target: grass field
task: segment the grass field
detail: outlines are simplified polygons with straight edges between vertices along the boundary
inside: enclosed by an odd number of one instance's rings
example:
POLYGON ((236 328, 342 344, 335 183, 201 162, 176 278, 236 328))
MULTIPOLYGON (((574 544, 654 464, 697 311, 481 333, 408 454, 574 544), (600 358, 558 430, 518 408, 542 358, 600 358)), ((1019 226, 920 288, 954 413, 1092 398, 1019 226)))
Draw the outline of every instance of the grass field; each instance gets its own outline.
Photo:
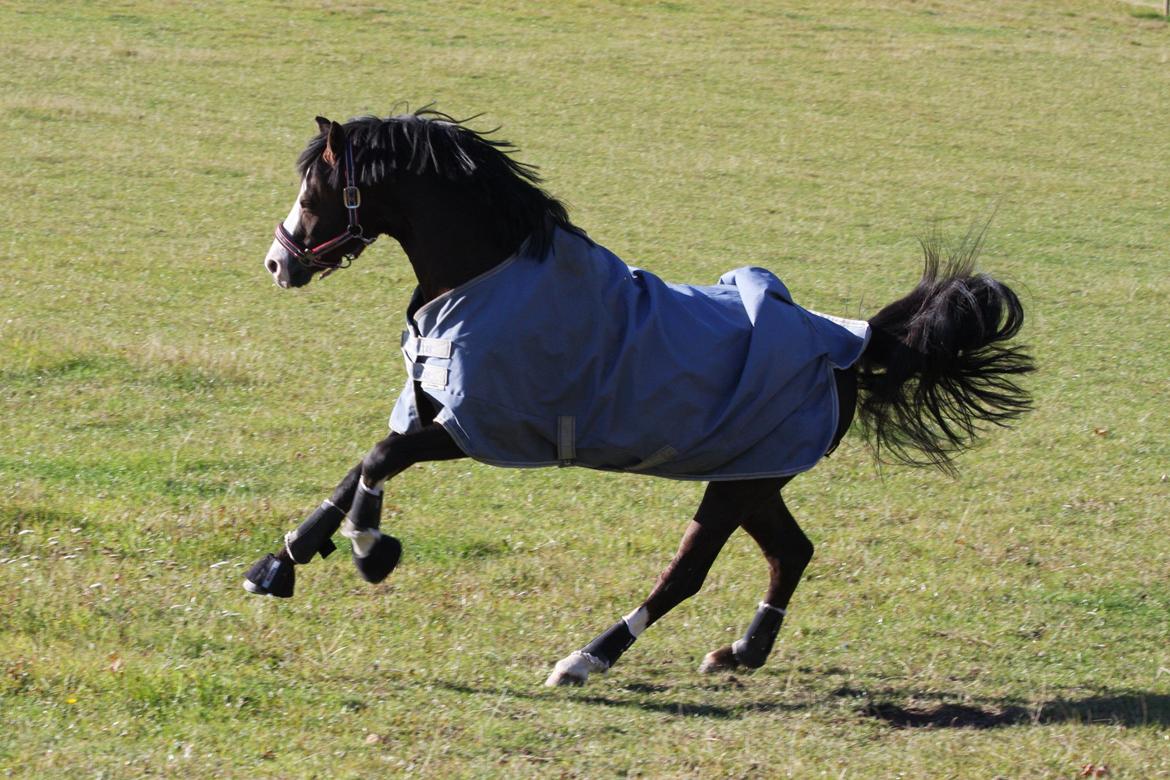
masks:
POLYGON ((0 254, 0 775, 19 777, 373 777, 377 776, 1070 778, 1106 766, 1110 778, 1170 777, 1170 401, 1167 228, 1170 218, 1170 27, 1150 4, 1098 0, 778 2, 374 3, 25 2, 0 2, 0 170, 4 191, 0 254), (785 493, 818 550, 770 663, 754 675, 698 675, 700 658, 744 629, 766 584, 765 565, 747 536, 735 535, 701 594, 647 632, 614 670, 576 691, 541 687, 551 664, 638 603, 672 553, 702 486, 572 470, 509 471, 466 462, 418 466, 391 483, 386 522, 405 544, 404 565, 377 588, 361 583, 344 553, 301 569, 295 600, 255 599, 239 588, 243 570, 302 518, 380 435, 402 377, 396 334, 413 280, 398 247, 380 242, 352 268, 296 294, 276 290, 260 262, 297 189, 293 163, 320 113, 339 118, 434 102, 516 142, 595 239, 671 280, 711 283, 726 269, 753 263, 774 269, 806 307, 863 317, 910 288, 918 272, 916 237, 935 227, 954 235, 995 212, 983 266, 1019 289, 1030 314, 1024 337, 1037 355, 1036 413, 961 460, 961 480, 891 467, 879 473, 856 437, 785 493))

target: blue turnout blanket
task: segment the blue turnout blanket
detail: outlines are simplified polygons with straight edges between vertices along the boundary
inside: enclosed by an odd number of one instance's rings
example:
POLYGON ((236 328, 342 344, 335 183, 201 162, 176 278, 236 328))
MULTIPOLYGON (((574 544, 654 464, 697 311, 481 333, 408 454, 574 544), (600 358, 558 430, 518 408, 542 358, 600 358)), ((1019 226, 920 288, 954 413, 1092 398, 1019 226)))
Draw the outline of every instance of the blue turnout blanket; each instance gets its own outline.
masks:
POLYGON ((401 343, 409 377, 390 418, 391 429, 404 434, 421 426, 416 394, 418 387, 440 407, 436 418, 468 456, 493 465, 520 467, 574 465, 683 479, 722 480, 791 475, 811 468, 827 451, 837 424, 838 406, 832 369, 848 367, 859 358, 870 334, 866 323, 823 316, 795 305, 785 285, 768 270, 744 267, 725 274, 715 286, 673 285, 641 269, 629 267, 611 252, 570 231, 558 230, 544 257, 531 256, 523 249, 499 266, 421 306, 417 290, 401 343))

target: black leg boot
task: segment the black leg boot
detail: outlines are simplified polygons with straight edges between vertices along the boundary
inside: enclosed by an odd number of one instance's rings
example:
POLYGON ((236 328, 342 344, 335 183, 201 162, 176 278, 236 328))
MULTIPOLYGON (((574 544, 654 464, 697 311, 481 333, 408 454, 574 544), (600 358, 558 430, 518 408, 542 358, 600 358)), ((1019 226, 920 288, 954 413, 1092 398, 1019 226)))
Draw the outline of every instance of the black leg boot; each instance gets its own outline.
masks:
POLYGON ((331 502, 327 500, 319 507, 296 529, 285 536, 285 554, 280 556, 269 554, 255 563, 245 574, 244 588, 250 593, 286 598, 293 596, 295 585, 295 564, 308 563, 316 553, 326 558, 336 548, 330 537, 337 530, 345 514, 331 502))
POLYGON ((744 667, 755 669, 763 665, 771 651, 785 614, 785 610, 761 602, 753 620, 743 638, 735 641, 732 646, 735 660, 744 667))
POLYGON ((337 548, 331 539, 345 517, 345 513, 330 501, 325 501, 313 514, 296 529, 285 536, 285 548, 289 558, 296 564, 307 564, 315 554, 319 554, 321 558, 326 558, 337 548))
POLYGON ((394 537, 378 532, 381 516, 383 494, 370 492, 362 486, 358 486, 347 522, 341 533, 355 541, 353 560, 362 578, 371 583, 380 583, 391 573, 398 563, 401 555, 401 543, 394 537), (373 532, 373 541, 363 555, 358 555, 358 547, 367 543, 369 532, 373 532))

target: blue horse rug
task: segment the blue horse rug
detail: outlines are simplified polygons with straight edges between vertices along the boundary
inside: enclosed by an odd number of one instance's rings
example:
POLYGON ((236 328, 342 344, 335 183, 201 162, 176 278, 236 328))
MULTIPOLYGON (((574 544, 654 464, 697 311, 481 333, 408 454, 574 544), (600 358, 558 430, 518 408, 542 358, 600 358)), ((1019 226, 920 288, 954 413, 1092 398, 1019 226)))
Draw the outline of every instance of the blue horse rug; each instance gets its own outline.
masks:
POLYGON ((742 268, 726 273, 715 286, 673 285, 626 263, 584 236, 558 229, 545 256, 530 256, 525 248, 497 267, 424 304, 416 291, 401 344, 409 377, 390 418, 391 430, 406 434, 422 426, 415 393, 419 387, 439 408, 436 418, 468 456, 490 464, 513 467, 572 465, 693 480, 730 480, 791 475, 811 468, 827 452, 837 425, 838 407, 833 369, 849 367, 860 357, 869 337, 868 323, 827 317, 798 307, 779 278, 761 268, 742 268))

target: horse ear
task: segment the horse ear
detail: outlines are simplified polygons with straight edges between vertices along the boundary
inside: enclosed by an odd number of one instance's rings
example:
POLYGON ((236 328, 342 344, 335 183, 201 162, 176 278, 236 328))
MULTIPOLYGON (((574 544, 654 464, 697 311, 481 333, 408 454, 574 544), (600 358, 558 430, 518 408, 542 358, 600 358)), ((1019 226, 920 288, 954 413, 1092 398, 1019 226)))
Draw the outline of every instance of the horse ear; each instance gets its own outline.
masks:
POLYGON ((331 126, 332 122, 328 119, 318 115, 315 119, 320 133, 325 133, 331 126))
MULTIPOLYGON (((332 122, 328 124, 326 146, 322 157, 326 163, 332 166, 336 165, 342 153, 346 142, 346 138, 344 129, 338 122, 332 122)), ((325 133, 325 127, 321 129, 325 133)))

